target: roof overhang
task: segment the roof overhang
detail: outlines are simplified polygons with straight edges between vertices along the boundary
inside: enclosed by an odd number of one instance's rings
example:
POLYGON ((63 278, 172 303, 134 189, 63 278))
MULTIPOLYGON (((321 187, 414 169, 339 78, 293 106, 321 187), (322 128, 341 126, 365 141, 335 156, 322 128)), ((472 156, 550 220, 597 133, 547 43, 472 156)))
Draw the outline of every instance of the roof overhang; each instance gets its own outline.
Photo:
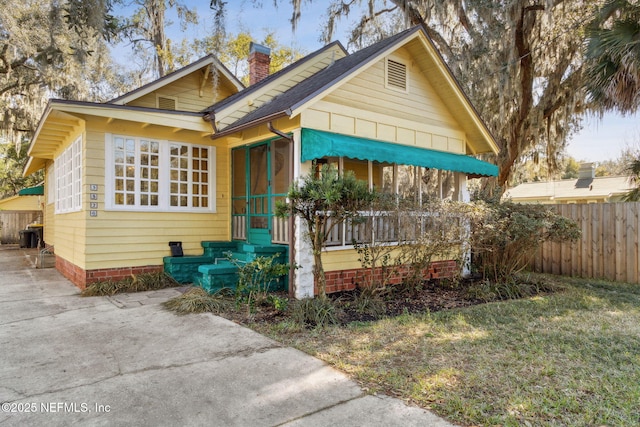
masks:
POLYGON ((173 111, 147 108, 64 100, 50 100, 39 122, 33 137, 28 151, 29 159, 23 173, 26 177, 44 167, 47 160, 52 160, 58 148, 81 130, 88 118, 102 118, 109 123, 115 120, 119 120, 139 123, 145 126, 153 125, 171 128, 173 132, 188 130, 200 133, 204 136, 210 135, 210 128, 202 118, 202 113, 193 112, 173 111))

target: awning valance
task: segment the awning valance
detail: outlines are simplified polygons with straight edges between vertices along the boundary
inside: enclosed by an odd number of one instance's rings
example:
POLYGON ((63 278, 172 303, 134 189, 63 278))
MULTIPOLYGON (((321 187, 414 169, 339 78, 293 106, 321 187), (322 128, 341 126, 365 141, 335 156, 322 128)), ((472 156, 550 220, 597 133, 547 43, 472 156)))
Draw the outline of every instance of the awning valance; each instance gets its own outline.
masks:
POLYGON ((498 176, 498 166, 465 155, 445 152, 351 136, 303 128, 301 142, 301 162, 332 156, 353 158, 355 159, 385 162, 459 172, 477 176, 498 176))
POLYGON ((23 189, 18 192, 18 195, 22 196, 33 195, 44 195, 44 187, 42 184, 41 186, 37 186, 23 189))

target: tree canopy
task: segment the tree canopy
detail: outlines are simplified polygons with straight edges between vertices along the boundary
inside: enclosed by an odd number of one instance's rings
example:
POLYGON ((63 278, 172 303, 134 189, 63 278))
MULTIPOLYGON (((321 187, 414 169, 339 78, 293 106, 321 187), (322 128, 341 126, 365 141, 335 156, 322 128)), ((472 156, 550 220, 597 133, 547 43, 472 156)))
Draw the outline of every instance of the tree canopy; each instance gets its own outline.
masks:
MULTIPOLYGON (((587 30, 597 24, 606 26, 602 14, 607 2, 629 3, 625 0, 495 0, 419 0, 410 2, 403 0, 333 0, 328 2, 324 41, 330 41, 339 20, 359 14, 351 31, 350 44, 360 46, 378 40, 409 26, 421 24, 442 54, 495 136, 500 149, 497 161, 500 168, 498 184, 504 187, 520 161, 526 158, 545 158, 550 170, 558 170, 567 139, 580 128, 582 116, 588 112, 602 112, 612 108, 612 104, 588 95, 587 88, 591 76, 586 70, 588 59, 584 48, 587 30)), ((305 9, 306 2, 294 0, 291 4, 293 28, 305 9)), ((224 14, 226 2, 211 0, 211 7, 219 14, 224 14)))

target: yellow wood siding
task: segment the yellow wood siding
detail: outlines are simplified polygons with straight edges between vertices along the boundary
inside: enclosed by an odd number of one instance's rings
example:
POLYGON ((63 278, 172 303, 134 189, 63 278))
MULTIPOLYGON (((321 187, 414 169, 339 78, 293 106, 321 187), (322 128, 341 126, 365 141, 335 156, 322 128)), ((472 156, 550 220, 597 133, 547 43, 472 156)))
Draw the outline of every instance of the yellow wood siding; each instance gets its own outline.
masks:
POLYGON ((175 81, 174 82, 130 102, 126 105, 133 106, 151 108, 158 108, 157 100, 158 96, 163 97, 176 98, 176 109, 182 111, 198 112, 207 108, 216 102, 225 98, 233 93, 230 87, 221 85, 215 92, 210 76, 202 86, 202 69, 175 81))
POLYGON ((385 59, 379 61, 328 94, 302 113, 301 126, 409 145, 415 145, 419 147, 464 154, 466 137, 460 126, 435 91, 433 86, 414 63, 406 49, 400 49, 389 58, 398 59, 407 64, 408 80, 408 88, 407 93, 385 87, 385 59))
POLYGON ((283 76, 261 90, 253 94, 253 98, 249 100, 243 100, 243 104, 235 103, 227 107, 222 111, 216 114, 216 121, 220 130, 232 123, 289 89, 310 76, 325 68, 334 61, 344 56, 344 52, 336 47, 327 51, 295 70, 295 74, 291 73, 283 76))
POLYGON ((41 208, 40 201, 44 200, 42 196, 34 196, 16 196, 5 199, 0 201, 0 210, 10 211, 25 211, 40 210, 41 208))
MULTIPOLYGON (((240 146, 247 145, 263 141, 269 139, 277 137, 277 135, 270 131, 265 124, 241 132, 234 136, 227 136, 215 141, 217 146, 228 146, 232 148, 240 146)), ((300 127, 300 122, 299 117, 294 117, 293 119, 283 118, 277 119, 272 122, 274 127, 275 128, 285 133, 291 132, 300 127)))

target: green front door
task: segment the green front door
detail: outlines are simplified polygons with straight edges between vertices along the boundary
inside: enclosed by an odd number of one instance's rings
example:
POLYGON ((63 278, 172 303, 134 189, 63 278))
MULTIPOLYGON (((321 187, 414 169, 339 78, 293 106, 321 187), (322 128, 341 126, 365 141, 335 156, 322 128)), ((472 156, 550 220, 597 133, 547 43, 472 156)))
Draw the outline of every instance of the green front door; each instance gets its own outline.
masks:
POLYGON ((247 239, 248 243, 260 245, 268 245, 271 243, 270 228, 270 175, 269 144, 260 144, 249 149, 249 179, 248 200, 249 204, 248 209, 248 230, 247 239))
POLYGON ((259 245, 268 245, 273 242, 284 243, 282 227, 276 227, 274 237, 274 225, 281 224, 273 216, 275 200, 285 196, 289 183, 290 143, 285 139, 276 139, 248 147, 237 148, 232 151, 233 166, 232 201, 233 210, 232 215, 232 231, 234 240, 245 240, 249 243, 259 245))

